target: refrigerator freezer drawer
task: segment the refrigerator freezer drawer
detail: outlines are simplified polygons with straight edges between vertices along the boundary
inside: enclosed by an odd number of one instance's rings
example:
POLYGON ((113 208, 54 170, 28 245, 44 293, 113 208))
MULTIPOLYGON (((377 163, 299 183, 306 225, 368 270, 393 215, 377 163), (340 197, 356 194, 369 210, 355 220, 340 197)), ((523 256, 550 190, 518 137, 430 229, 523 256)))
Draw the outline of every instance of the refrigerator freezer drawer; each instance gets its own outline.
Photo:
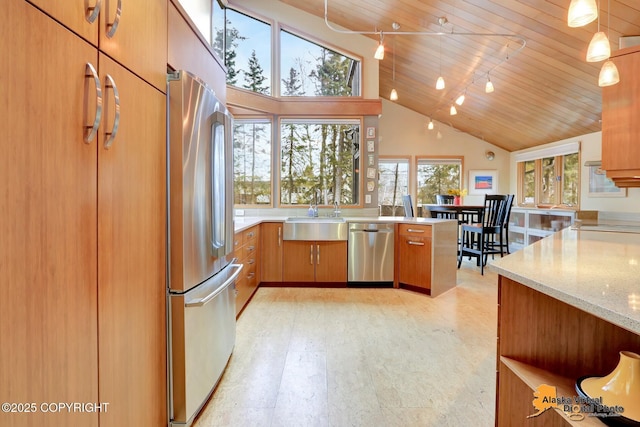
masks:
POLYGON ((208 281, 184 294, 170 294, 171 316, 172 410, 172 426, 189 426, 214 389, 222 374, 232 353, 235 342, 236 321, 235 316, 235 281, 243 266, 232 264, 208 281))

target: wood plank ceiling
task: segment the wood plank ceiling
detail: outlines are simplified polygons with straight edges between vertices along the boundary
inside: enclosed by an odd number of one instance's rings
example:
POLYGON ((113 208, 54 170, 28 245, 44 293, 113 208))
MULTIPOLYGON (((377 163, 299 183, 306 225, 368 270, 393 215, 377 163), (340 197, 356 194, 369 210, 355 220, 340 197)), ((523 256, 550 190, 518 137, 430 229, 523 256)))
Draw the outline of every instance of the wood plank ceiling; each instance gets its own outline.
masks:
MULTIPOLYGON (((398 104, 510 151, 518 150, 601 130, 601 90, 597 82, 602 63, 586 63, 585 57, 588 44, 598 27, 597 20, 581 28, 569 28, 566 23, 569 0, 328 0, 328 19, 330 23, 355 31, 383 31, 386 50, 384 60, 380 61, 379 82, 380 97, 388 99, 391 89, 395 87, 399 95, 398 104), (450 35, 454 32, 517 34, 526 40, 526 46, 520 52, 515 52, 521 44, 516 39, 501 37, 465 37, 450 35), (442 36, 393 35, 393 22, 400 24, 400 32, 437 32, 450 33, 442 36), (466 98, 463 106, 457 106, 458 115, 449 115, 450 106, 466 88, 466 98), (447 85, 443 91, 436 90, 434 86, 440 69, 447 85), (488 73, 496 91, 488 94, 484 91, 488 73), (446 17, 448 23, 440 26, 438 17, 446 17), (393 78, 393 59, 395 55, 395 82, 393 78)), ((640 35, 640 0, 610 0, 611 13, 609 18, 607 1, 600 0, 600 30, 609 31, 612 51, 618 50, 619 36, 640 35)), ((279 0, 319 17, 325 17, 324 0, 279 0)), ((370 38, 378 41, 381 36, 371 33, 370 38)))

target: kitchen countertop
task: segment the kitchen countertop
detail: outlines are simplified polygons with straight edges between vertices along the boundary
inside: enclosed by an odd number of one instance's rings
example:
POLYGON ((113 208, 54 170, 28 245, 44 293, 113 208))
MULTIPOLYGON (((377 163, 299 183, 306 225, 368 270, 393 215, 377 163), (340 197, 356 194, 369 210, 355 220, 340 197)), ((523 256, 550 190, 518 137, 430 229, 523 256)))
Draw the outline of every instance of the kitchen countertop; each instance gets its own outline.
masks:
MULTIPOLYGON (((452 221, 447 219, 423 218, 391 217, 390 216, 378 217, 347 217, 343 217, 347 223, 395 223, 418 224, 434 224, 452 221)), ((283 222, 291 216, 280 216, 268 217, 234 217, 234 231, 238 232, 264 222, 283 222)))
POLYGON ((489 268, 506 277, 635 333, 640 334, 640 235, 626 232, 610 232, 598 230, 584 230, 567 228, 507 256, 492 262, 489 268))

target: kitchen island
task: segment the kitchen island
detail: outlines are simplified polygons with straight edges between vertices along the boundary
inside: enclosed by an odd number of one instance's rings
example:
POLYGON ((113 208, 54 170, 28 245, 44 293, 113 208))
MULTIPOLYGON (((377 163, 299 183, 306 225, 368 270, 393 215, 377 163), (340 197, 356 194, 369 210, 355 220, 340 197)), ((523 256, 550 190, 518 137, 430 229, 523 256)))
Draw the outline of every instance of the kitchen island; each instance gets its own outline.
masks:
POLYGON ((612 371, 618 363, 620 351, 640 352, 640 238, 638 234, 623 232, 608 232, 597 229, 584 230, 567 228, 490 264, 490 268, 498 273, 498 337, 496 426, 523 425, 581 425, 604 425, 595 417, 587 417, 580 422, 571 420, 562 408, 528 419, 535 412, 532 403, 535 392, 542 383, 555 387, 558 396, 576 398, 575 381, 582 376, 603 376, 612 371))

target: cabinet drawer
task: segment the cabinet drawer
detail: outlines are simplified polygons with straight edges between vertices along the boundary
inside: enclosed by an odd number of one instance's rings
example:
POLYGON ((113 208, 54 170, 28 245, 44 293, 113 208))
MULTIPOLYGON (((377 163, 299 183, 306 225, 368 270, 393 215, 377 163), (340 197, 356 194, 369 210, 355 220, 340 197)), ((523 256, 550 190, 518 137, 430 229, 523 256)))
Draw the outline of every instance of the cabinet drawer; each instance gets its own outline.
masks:
POLYGON ((431 237, 432 233, 432 229, 431 226, 420 225, 406 224, 399 224, 399 234, 402 236, 416 236, 431 237))
POLYGON ((257 239, 259 227, 255 226, 248 229, 247 229, 242 232, 243 233, 242 242, 245 244, 257 239))
POLYGON ((256 255, 258 251, 258 244, 257 246, 258 241, 254 239, 254 241, 246 243, 241 249, 242 249, 242 253, 238 253, 237 256, 242 259, 245 259, 250 257, 252 258, 256 258, 256 255))

